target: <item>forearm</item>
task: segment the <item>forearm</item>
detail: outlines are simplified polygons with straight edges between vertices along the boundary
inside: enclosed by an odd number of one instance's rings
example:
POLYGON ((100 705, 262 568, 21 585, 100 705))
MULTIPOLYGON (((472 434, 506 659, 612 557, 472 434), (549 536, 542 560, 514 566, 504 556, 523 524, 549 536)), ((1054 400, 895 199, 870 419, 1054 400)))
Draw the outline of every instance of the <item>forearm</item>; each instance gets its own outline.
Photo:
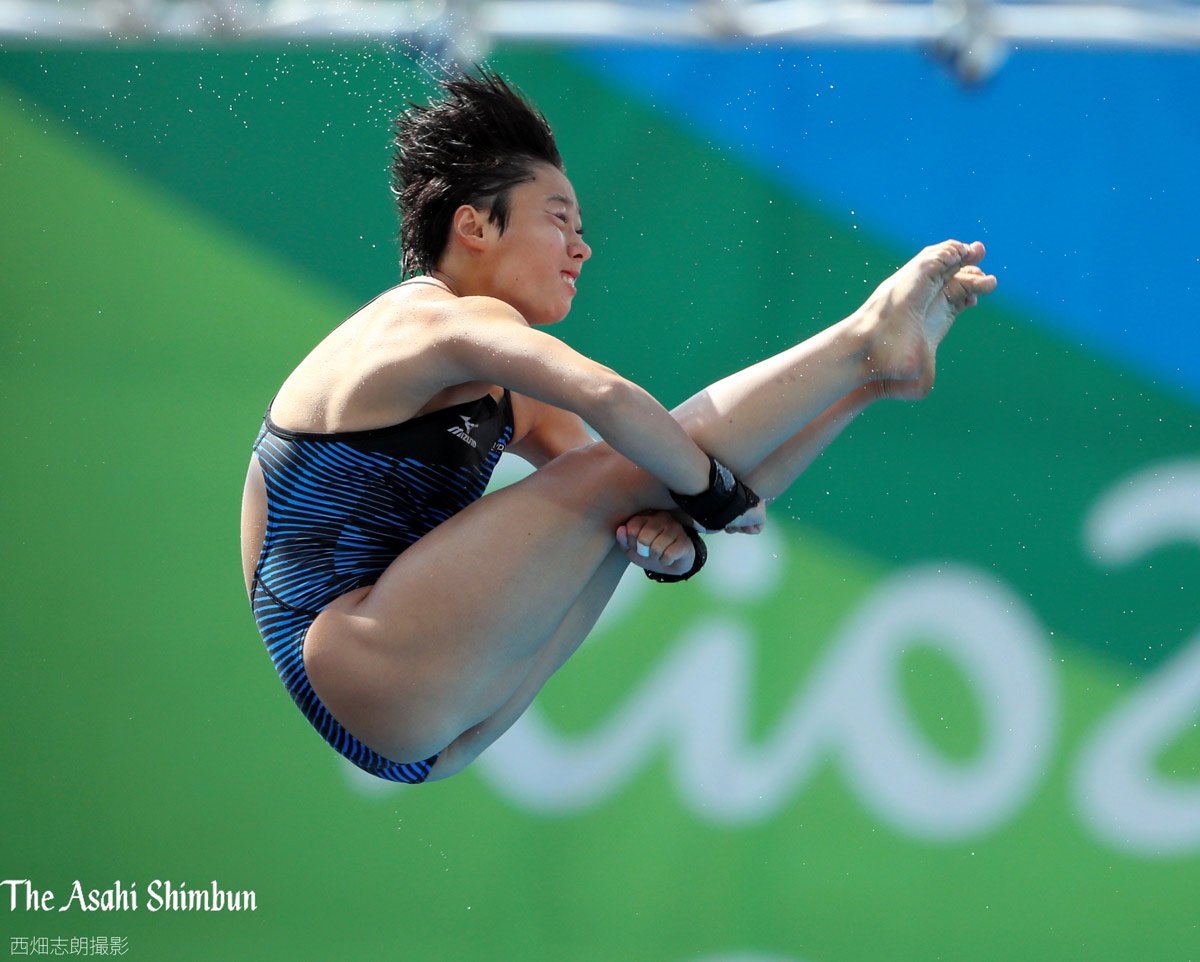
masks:
POLYGON ((867 384, 843 396, 800 431, 777 448, 751 472, 746 476, 745 480, 763 499, 772 500, 782 494, 816 458, 878 395, 874 385, 867 384))
POLYGON ((709 461, 707 456, 672 415, 647 392, 632 382, 623 381, 589 411, 578 411, 606 442, 632 461, 647 470, 672 490, 687 494, 697 493, 707 488, 709 481, 709 461))

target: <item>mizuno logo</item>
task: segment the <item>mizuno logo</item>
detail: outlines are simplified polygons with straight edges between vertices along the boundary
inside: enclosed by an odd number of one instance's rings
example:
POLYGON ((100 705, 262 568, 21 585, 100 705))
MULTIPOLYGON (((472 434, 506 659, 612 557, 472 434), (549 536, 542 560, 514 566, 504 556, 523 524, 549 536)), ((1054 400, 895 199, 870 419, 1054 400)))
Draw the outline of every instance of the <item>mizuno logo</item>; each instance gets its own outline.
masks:
POLYGON ((469 435, 472 429, 479 424, 471 420, 466 416, 459 415, 459 419, 463 421, 463 426, 457 426, 449 428, 448 432, 468 444, 473 448, 477 447, 477 441, 469 435))

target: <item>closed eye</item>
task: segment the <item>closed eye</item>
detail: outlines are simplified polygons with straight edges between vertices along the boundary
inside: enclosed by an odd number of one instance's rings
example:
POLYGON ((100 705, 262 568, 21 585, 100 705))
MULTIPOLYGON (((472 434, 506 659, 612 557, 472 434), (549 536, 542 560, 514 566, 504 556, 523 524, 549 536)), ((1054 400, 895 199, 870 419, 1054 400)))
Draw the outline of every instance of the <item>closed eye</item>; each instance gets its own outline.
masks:
MULTIPOLYGON (((551 212, 553 216, 566 226, 570 227, 570 218, 566 213, 560 212, 551 212)), ((578 236, 582 237, 584 233, 582 226, 575 231, 578 236)))

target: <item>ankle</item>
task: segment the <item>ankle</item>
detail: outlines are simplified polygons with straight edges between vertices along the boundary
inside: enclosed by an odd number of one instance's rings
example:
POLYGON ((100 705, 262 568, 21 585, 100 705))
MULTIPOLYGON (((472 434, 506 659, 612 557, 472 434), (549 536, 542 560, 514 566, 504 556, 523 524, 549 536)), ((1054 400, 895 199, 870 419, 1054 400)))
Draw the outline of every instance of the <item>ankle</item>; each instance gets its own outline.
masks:
POLYGON ((875 359, 885 344, 882 314, 869 303, 861 306, 839 324, 838 336, 842 339, 847 351, 847 362, 854 366, 859 374, 859 383, 864 385, 878 380, 883 376, 880 367, 875 359))

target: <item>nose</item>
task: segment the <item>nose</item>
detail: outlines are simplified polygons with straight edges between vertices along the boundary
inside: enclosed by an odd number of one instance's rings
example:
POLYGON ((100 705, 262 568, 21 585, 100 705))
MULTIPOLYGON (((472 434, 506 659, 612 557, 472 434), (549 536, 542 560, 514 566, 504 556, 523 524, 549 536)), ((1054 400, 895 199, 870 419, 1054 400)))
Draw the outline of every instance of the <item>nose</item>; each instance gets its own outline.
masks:
POLYGON ((570 256, 574 259, 578 259, 581 263, 590 259, 592 252, 591 248, 582 237, 577 236, 571 246, 570 256))

